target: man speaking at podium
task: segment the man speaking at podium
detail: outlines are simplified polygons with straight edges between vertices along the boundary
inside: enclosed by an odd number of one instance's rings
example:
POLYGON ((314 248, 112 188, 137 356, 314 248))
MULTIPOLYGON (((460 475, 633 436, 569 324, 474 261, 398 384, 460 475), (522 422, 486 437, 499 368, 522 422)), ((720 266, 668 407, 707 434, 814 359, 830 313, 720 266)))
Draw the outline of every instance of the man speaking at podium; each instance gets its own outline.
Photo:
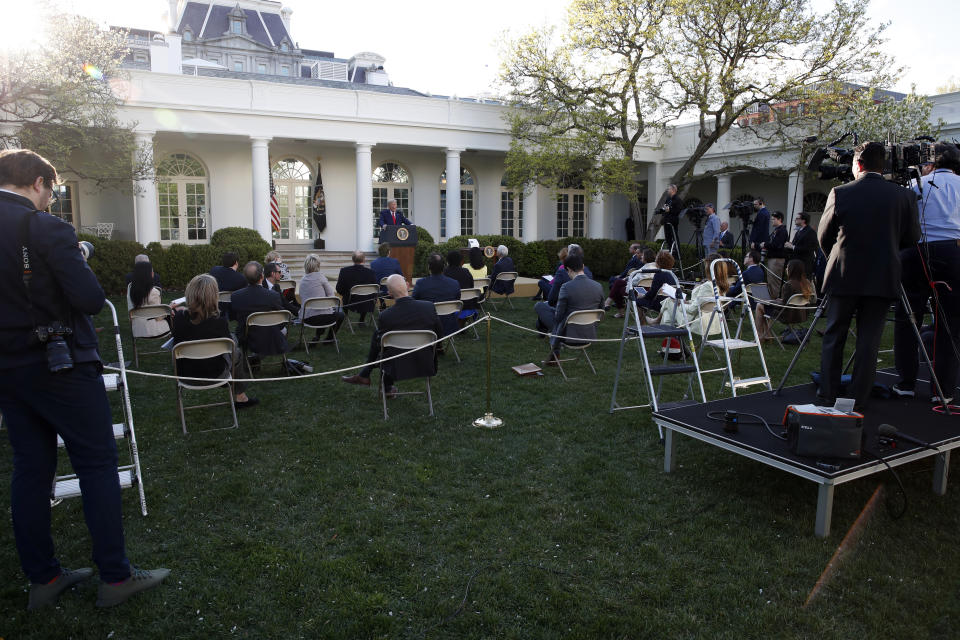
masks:
POLYGON ((397 202, 394 198, 387 202, 388 208, 381 210, 379 218, 379 223, 381 230, 386 226, 391 225, 409 225, 414 224, 397 209, 397 202))

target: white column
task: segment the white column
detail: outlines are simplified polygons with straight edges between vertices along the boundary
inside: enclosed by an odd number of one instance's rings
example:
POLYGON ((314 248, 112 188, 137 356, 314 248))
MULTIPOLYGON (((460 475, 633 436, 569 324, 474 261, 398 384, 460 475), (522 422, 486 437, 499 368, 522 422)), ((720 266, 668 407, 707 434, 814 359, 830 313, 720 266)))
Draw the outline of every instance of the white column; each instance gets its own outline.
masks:
POLYGON ((251 137, 252 167, 252 228, 259 233, 264 240, 269 243, 272 241, 272 231, 270 218, 269 197, 269 183, 270 173, 268 144, 271 138, 257 138, 251 137))
MULTIPOLYGON (((446 153, 446 187, 445 205, 446 225, 446 237, 450 238, 461 234, 461 195, 459 178, 460 174, 460 154, 463 149, 447 148, 446 153)), ((479 229, 474 229, 475 234, 479 233, 479 229)))
MULTIPOLYGON (((660 163, 653 163, 648 165, 647 170, 648 182, 647 205, 648 215, 652 215, 656 209, 660 199, 666 187, 665 181, 666 177, 660 163)), ((637 238, 643 238, 647 229, 636 229, 637 238)))
POLYGON ((156 132, 150 131, 138 131, 135 135, 136 143, 138 148, 136 152, 146 164, 148 171, 144 178, 136 181, 135 195, 136 223, 136 240, 144 245, 160 240, 160 227, 158 201, 154 177, 153 138, 156 132))
POLYGON ((530 185, 524 189, 523 196, 523 242, 529 242, 539 239, 538 234, 538 218, 539 214, 538 201, 538 195, 539 187, 536 185, 530 185))
POLYGON ((604 238, 604 195, 600 193, 590 199, 587 214, 587 224, 586 233, 589 238, 604 238))
POLYGON ((795 214, 803 211, 804 181, 804 176, 802 171, 796 170, 789 174, 788 180, 787 205, 787 209, 786 213, 788 218, 785 222, 788 226, 789 231, 793 229, 793 222, 795 214))
POLYGON ((375 144, 359 142, 355 144, 356 166, 356 246, 357 250, 370 251, 374 249, 372 200, 372 148, 375 144))
POLYGON ((731 174, 721 174, 717 176, 717 193, 715 205, 717 214, 721 221, 730 222, 730 214, 729 209, 724 209, 731 201, 731 174))

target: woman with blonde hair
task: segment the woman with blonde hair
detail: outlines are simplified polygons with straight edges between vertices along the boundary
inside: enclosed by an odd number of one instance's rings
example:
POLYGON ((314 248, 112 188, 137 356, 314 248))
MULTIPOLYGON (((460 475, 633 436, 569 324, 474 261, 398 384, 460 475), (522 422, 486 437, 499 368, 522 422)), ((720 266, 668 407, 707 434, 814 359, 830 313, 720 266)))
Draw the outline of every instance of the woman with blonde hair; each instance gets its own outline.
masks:
POLYGON ((264 262, 265 265, 271 263, 276 264, 280 272, 282 281, 291 279, 290 271, 287 265, 282 260, 281 254, 277 250, 272 250, 266 254, 264 262))
MULTIPOLYGON (((220 315, 218 305, 218 282, 208 274, 200 274, 191 279, 186 288, 186 304, 176 308, 172 323, 172 332, 174 344, 187 341, 225 337, 232 338, 227 319, 220 315)), ((237 379, 241 372, 240 359, 226 356, 201 359, 184 359, 176 362, 176 374, 186 377, 215 379, 230 376, 237 379)), ((246 396, 244 383, 234 382, 234 405, 238 408, 248 408, 258 404, 260 400, 246 396)))
MULTIPOLYGON (((319 271, 321 264, 320 257, 316 254, 310 253, 304 261, 304 269, 305 275, 300 282, 299 291, 301 300, 303 303, 312 298, 336 296, 336 292, 324 274, 319 271)), ((326 324, 329 315, 333 313, 332 309, 319 310, 313 309, 309 311, 310 315, 305 316, 303 307, 300 309, 300 319, 305 328, 315 324, 326 324), (310 323, 312 317, 315 321, 310 323)), ((328 329, 326 337, 322 344, 334 344, 334 333, 339 330, 345 316, 344 310, 340 309, 337 313, 336 323, 328 329)), ((314 344, 321 341, 319 329, 310 343, 314 344)))

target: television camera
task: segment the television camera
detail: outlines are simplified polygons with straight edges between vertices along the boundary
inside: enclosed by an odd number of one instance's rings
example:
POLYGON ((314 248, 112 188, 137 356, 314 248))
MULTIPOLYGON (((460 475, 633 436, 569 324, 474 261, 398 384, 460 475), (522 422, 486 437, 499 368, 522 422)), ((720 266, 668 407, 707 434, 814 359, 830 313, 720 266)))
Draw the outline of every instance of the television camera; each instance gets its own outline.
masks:
POLYGON ((698 205, 696 206, 691 206, 684 209, 683 213, 697 229, 701 228, 704 220, 708 215, 705 206, 698 205))
MULTIPOLYGON (((886 150, 883 174, 885 178, 903 186, 909 185, 911 179, 917 177, 920 164, 934 162, 936 142, 930 137, 924 136, 902 143, 885 143, 886 150)), ((852 134, 848 133, 824 147, 817 149, 808 164, 807 169, 812 172, 819 172, 819 180, 837 180, 841 182, 848 182, 854 179, 852 167, 855 151, 838 146, 852 134)))

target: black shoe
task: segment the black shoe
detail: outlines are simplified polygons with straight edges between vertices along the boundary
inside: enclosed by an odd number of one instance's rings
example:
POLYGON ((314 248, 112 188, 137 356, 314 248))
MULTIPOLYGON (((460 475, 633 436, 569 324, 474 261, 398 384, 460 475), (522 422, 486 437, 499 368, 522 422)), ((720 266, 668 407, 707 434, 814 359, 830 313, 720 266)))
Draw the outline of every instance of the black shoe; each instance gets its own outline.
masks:
POLYGON ((234 400, 234 405, 236 409, 244 409, 253 407, 259 404, 259 399, 252 397, 248 397, 247 401, 240 401, 234 400))

